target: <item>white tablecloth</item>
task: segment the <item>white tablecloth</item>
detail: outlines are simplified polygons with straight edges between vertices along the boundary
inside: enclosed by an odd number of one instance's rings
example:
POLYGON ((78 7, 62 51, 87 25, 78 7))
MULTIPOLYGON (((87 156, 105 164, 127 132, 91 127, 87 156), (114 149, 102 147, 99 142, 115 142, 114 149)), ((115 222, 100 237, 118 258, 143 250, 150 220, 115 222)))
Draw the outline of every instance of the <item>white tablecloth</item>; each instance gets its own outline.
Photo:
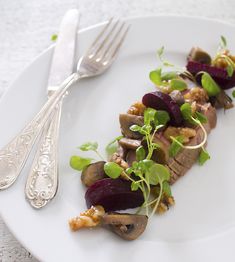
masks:
MULTIPOLYGON (((173 14, 194 16, 207 17, 235 23, 235 0, 44 0, 36 1, 14 0, 0 0, 0 96, 6 91, 11 82, 22 70, 26 66, 42 51, 51 44, 50 36, 57 32, 60 21, 65 11, 71 8, 79 8, 82 14, 81 21, 81 28, 106 20, 112 16, 121 17, 166 14, 173 14)), ((29 262, 36 261, 12 235, 7 228, 0 217, 0 262, 29 262)))

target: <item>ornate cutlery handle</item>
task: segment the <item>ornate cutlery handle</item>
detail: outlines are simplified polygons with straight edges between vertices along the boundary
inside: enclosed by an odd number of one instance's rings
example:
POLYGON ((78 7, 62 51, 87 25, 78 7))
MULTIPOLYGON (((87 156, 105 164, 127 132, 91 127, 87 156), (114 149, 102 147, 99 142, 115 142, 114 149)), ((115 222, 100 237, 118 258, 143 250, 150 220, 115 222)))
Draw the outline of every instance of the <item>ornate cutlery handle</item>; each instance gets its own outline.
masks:
POLYGON ((29 174, 27 180, 25 190, 26 197, 30 203, 34 208, 40 208, 44 206, 52 199, 53 199, 57 191, 58 185, 58 171, 57 148, 57 143, 59 130, 59 126, 61 113, 62 101, 57 105, 57 107, 48 124, 44 130, 40 140, 34 160, 29 174))
POLYGON ((63 97, 69 87, 80 78, 79 77, 78 73, 74 73, 65 80, 62 84, 59 90, 54 93, 47 101, 39 112, 27 126, 11 141, 2 149, 0 151, 0 190, 5 189, 12 185, 15 181, 19 175, 26 161, 36 139, 45 123, 55 107, 58 103, 63 97))

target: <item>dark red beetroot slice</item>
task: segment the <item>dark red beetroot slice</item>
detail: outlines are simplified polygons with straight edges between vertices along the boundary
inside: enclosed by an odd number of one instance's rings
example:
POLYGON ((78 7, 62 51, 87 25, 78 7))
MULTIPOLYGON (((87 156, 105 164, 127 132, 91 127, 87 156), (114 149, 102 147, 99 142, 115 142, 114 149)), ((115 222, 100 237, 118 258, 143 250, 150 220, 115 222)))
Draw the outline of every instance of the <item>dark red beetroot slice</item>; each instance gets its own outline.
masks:
POLYGON ((117 179, 106 178, 98 181, 88 188, 85 195, 86 203, 88 208, 95 205, 99 205, 103 206, 106 212, 112 211, 123 210, 130 208, 140 207, 144 201, 143 195, 140 190, 135 191, 131 191, 131 183, 123 180, 119 178, 117 179))
POLYGON ((163 93, 159 91, 155 91, 157 92, 148 93, 143 96, 142 101, 145 106, 153 108, 157 110, 164 110, 168 112, 171 118, 170 123, 175 126, 180 126, 183 120, 181 112, 179 107, 177 103, 167 94, 163 93))
MULTIPOLYGON (((227 89, 231 88, 235 86, 235 72, 232 77, 229 77, 226 70, 221 68, 219 68, 205 64, 193 61, 189 61, 187 65, 186 66, 187 70, 194 75, 201 71, 204 71, 210 74, 213 79, 217 82, 222 89, 227 89)), ((198 83, 201 83, 201 77, 198 77, 197 79, 198 83)))

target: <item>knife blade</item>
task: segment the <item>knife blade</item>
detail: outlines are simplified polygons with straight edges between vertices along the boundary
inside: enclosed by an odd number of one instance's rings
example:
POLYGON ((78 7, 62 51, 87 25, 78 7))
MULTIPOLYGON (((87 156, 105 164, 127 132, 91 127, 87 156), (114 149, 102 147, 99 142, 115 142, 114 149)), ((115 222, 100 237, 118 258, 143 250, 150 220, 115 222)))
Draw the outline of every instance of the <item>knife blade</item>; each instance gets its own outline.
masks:
POLYGON ((60 26, 59 33, 54 51, 51 66, 48 82, 48 95, 51 95, 54 91, 58 89, 59 84, 61 84, 72 72, 74 64, 74 53, 76 42, 76 36, 78 28, 79 18, 80 18, 79 13, 77 9, 72 9, 67 11, 62 20, 60 26))
MULTIPOLYGON (((39 209, 47 205, 55 196, 57 192, 59 179, 58 174, 58 156, 57 158, 58 150, 58 139, 61 109, 62 103, 59 103, 55 109, 54 112, 48 122, 45 126, 38 145, 31 169, 26 182, 25 191, 26 199, 28 200, 32 207, 39 209)), ((52 60, 49 79, 48 80, 48 96, 52 95, 59 87, 60 84, 72 73, 74 64, 74 58, 76 42, 77 29, 79 21, 79 11, 73 8, 66 13, 61 23, 58 39, 55 48, 52 60)))

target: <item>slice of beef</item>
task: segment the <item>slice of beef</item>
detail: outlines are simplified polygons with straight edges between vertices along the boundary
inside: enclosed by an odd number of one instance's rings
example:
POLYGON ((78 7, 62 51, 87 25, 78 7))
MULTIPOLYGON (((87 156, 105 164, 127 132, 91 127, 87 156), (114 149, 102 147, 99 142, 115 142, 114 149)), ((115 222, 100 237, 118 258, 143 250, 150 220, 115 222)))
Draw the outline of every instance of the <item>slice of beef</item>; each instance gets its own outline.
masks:
POLYGON ((170 173, 170 182, 169 180, 171 186, 173 184, 180 178, 180 175, 177 174, 167 166, 166 166, 168 169, 170 173))
POLYGON ((162 132, 160 133, 156 133, 154 137, 153 142, 159 145, 161 147, 157 149, 156 149, 153 154, 152 159, 154 161, 161 164, 166 164, 168 162, 169 158, 169 152, 170 142, 164 137, 162 132))
POLYGON ((215 128, 217 122, 217 118, 216 109, 209 103, 202 104, 204 105, 197 104, 197 107, 198 111, 206 116, 208 121, 209 127, 205 124, 204 125, 205 128, 208 133, 211 131, 209 130, 215 128))
MULTIPOLYGON (((153 156, 152 160, 153 160, 159 163, 164 164, 167 166, 170 171, 171 175, 170 182, 171 183, 173 184, 177 179, 185 174, 192 166, 197 160, 201 149, 182 149, 174 158, 170 157, 169 156, 170 141, 169 141, 164 137, 162 133, 157 133, 159 134, 156 134, 153 141, 161 146, 161 147, 158 152, 156 151, 153 156)), ((204 137, 204 133, 200 127, 196 127, 196 136, 189 140, 191 141, 184 145, 193 146, 200 144, 203 141, 204 137)))
POLYGON ((131 131, 130 128, 132 125, 136 125, 143 126, 144 122, 144 118, 142 116, 138 116, 129 114, 120 114, 119 116, 119 120, 122 134, 127 138, 138 139, 142 138, 142 136, 140 133, 131 131))
POLYGON ((188 170, 190 168, 185 167, 187 166, 182 165, 179 163, 173 158, 169 158, 167 165, 169 168, 170 169, 179 176, 183 176, 188 170))
POLYGON ((124 137, 120 139, 119 142, 119 143, 123 148, 127 149, 136 150, 140 145, 141 147, 141 140, 127 138, 125 137, 124 137))
MULTIPOLYGON (((182 149, 174 158, 174 160, 181 164, 189 169, 191 168, 198 158, 199 154, 201 150, 200 148, 196 149, 182 149)), ((197 128, 196 132, 197 132, 195 137, 190 140, 189 143, 185 144, 188 146, 194 146, 199 144, 203 141, 204 135, 202 130, 200 129, 202 128, 197 128)))

